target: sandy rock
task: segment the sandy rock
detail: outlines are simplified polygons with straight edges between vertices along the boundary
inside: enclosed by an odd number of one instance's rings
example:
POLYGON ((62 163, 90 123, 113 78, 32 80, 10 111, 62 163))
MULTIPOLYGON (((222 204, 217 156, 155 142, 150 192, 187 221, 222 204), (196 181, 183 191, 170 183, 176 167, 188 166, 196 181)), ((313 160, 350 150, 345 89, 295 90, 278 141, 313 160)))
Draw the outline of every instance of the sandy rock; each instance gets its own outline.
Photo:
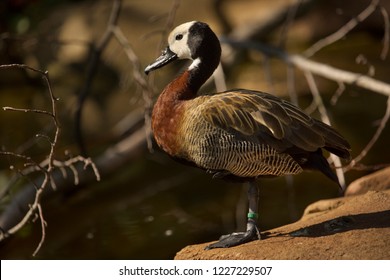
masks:
POLYGON ((388 167, 368 175, 360 178, 352 182, 347 188, 345 194, 347 196, 354 195, 363 194, 370 190, 375 190, 377 191, 390 189, 390 167, 388 167))
POLYGON ((313 203, 307 206, 303 214, 302 219, 306 219, 309 216, 316 213, 329 211, 335 209, 344 204, 345 200, 344 198, 340 198, 338 199, 333 199, 321 200, 313 203))
POLYGON ((204 247, 209 244, 189 245, 176 254, 175 259, 390 259, 390 190, 385 191, 370 191, 363 195, 340 198, 320 202, 319 206, 311 206, 313 210, 307 210, 308 214, 304 215, 302 219, 294 223, 271 230, 267 232, 262 232, 263 239, 228 249, 216 249, 205 251, 204 247))

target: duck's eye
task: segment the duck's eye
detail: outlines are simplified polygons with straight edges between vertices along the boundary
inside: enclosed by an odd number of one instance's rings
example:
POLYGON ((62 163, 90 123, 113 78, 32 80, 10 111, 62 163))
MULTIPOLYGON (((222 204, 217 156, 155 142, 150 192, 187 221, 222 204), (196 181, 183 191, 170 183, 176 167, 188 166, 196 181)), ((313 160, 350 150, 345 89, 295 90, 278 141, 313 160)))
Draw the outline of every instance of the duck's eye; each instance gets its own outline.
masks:
POLYGON ((179 41, 180 40, 184 37, 183 36, 182 34, 178 34, 175 36, 175 40, 179 41))

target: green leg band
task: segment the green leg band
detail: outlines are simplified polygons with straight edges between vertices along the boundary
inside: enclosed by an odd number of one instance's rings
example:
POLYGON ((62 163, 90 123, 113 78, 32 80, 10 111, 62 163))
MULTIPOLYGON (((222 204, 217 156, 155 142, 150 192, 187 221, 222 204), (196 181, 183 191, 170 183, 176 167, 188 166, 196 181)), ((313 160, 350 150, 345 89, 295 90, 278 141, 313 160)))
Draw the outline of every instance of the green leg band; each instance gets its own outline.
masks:
POLYGON ((258 214, 257 213, 249 212, 247 215, 248 219, 257 219, 258 218, 258 214))

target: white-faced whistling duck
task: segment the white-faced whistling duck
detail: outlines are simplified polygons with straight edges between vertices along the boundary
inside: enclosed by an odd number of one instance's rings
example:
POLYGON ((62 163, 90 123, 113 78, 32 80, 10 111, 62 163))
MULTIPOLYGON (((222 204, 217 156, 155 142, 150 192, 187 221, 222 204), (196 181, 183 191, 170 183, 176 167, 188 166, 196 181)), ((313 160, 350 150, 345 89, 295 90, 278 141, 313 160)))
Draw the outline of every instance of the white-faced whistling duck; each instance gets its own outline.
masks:
POLYGON ((322 154, 322 148, 342 158, 348 159, 350 147, 347 141, 337 132, 329 126, 309 116, 292 104, 267 93, 251 90, 237 89, 211 94, 197 94, 199 89, 213 73, 220 61, 221 49, 219 40, 206 23, 191 21, 176 27, 168 36, 168 46, 157 60, 145 68, 146 74, 177 59, 189 59, 193 61, 185 71, 166 86, 158 98, 152 113, 152 128, 157 144, 172 157, 190 163, 211 173, 217 178, 239 179, 250 183, 248 194, 249 208, 247 219, 247 231, 223 236, 219 241, 206 247, 206 249, 236 246, 260 238, 260 234, 257 227, 258 189, 254 179, 264 176, 277 176, 300 173, 304 169, 317 169, 338 184, 337 178, 322 154))

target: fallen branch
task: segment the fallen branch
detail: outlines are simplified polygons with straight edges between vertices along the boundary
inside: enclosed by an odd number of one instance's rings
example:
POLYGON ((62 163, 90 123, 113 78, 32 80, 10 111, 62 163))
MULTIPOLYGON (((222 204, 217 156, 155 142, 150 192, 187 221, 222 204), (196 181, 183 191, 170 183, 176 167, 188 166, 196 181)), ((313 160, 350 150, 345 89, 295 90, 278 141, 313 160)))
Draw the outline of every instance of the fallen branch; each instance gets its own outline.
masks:
POLYGON ((308 71, 314 74, 339 83, 347 84, 363 88, 382 95, 390 96, 390 84, 377 80, 364 74, 347 71, 322 63, 316 62, 298 54, 291 55, 277 48, 257 42, 249 41, 241 42, 243 41, 236 41, 225 37, 221 38, 221 42, 238 48, 247 49, 252 49, 257 50, 269 56, 276 57, 282 60, 288 65, 292 65, 303 71, 308 71))

